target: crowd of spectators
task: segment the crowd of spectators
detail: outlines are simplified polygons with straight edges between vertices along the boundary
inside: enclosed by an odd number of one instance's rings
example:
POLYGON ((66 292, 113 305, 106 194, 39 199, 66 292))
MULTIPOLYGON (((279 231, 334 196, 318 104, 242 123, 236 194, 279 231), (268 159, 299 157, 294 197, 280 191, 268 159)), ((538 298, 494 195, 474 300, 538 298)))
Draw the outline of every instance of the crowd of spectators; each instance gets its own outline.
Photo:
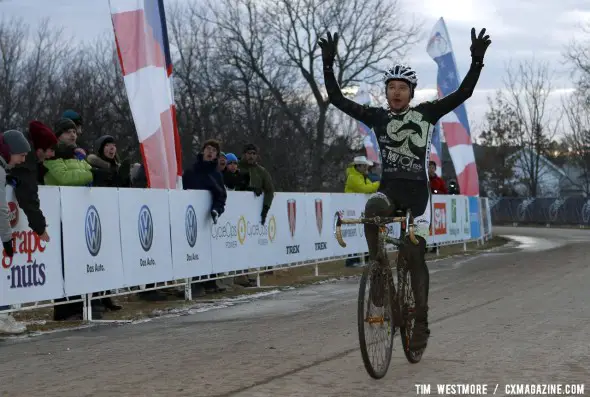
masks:
MULTIPOLYGON (((3 245, 3 255, 13 257, 14 244, 5 187, 9 184, 13 186, 16 199, 27 216, 29 226, 44 242, 50 242, 45 217, 40 207, 38 185, 59 186, 87 186, 121 188, 147 188, 148 182, 144 164, 121 160, 118 152, 116 139, 110 135, 103 135, 94 142, 93 151, 89 153, 78 145, 78 138, 83 132, 83 118, 74 110, 66 110, 52 127, 39 121, 31 121, 26 132, 10 130, 0 134, 0 235, 3 245)), ((259 148, 252 143, 244 146, 243 155, 240 159, 233 153, 221 152, 221 142, 212 139, 204 142, 195 162, 183 172, 183 189, 208 190, 213 197, 210 215, 215 223, 224 213, 228 191, 251 191, 257 196, 264 195, 260 215, 260 222, 264 224, 274 196, 274 186, 269 173, 259 162, 259 148)), ((81 299, 80 295, 57 299, 53 317, 55 321, 82 320, 82 302, 62 303, 69 300, 81 299)), ((202 296, 208 293, 223 291, 234 282, 225 285, 220 279, 192 284, 193 296, 202 296)), ((123 308, 109 297, 92 299, 93 318, 100 319, 106 310, 116 311, 123 308)), ((27 329, 9 314, 0 314, 0 333, 22 333, 27 329)), ((139 298, 150 300, 167 299, 159 291, 139 291, 139 298)), ((246 277, 241 281, 236 279, 237 284, 251 286, 255 280, 246 277)), ((97 292, 93 295, 100 298, 105 292, 97 292)), ((7 306, 0 306, 0 311, 10 308, 7 306)), ((146 288, 155 286, 148 284, 146 288)))

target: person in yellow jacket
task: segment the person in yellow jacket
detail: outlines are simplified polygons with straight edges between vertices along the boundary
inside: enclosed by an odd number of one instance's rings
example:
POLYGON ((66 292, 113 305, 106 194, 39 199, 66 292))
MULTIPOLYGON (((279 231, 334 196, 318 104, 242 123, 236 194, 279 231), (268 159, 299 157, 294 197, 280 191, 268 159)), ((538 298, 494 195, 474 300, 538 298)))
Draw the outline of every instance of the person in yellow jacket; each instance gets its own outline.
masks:
POLYGON ((346 171, 347 176, 345 186, 345 193, 363 193, 368 194, 377 192, 381 182, 372 182, 368 175, 369 168, 374 164, 364 156, 359 156, 354 158, 353 162, 348 167, 346 171))
MULTIPOLYGON (((373 166, 373 162, 369 160, 364 156, 359 156, 354 158, 352 163, 348 167, 346 171, 347 177, 345 185, 345 193, 360 193, 369 194, 377 192, 380 185, 380 181, 374 182, 368 177, 368 172, 370 167, 373 166)), ((348 258, 345 262, 345 267, 354 267, 361 266, 360 258, 348 258)), ((368 261, 368 254, 364 259, 368 261)))

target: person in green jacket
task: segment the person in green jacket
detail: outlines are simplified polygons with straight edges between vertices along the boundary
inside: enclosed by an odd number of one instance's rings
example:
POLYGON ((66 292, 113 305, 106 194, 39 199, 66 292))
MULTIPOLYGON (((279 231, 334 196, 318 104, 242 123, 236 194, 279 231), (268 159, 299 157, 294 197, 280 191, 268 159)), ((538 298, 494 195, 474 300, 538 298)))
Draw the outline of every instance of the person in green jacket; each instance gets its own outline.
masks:
POLYGON ((374 193, 379 189, 380 183, 379 181, 373 182, 368 176, 368 169, 374 164, 364 156, 359 156, 354 158, 353 163, 349 165, 346 171, 347 178, 345 185, 345 193, 363 193, 367 194, 374 193))
POLYGON ((258 163, 258 147, 253 144, 247 144, 244 148, 244 155, 239 164, 240 172, 244 174, 244 178, 248 181, 245 190, 254 192, 258 196, 264 194, 263 201, 263 205, 261 215, 261 224, 265 224, 266 218, 274 197, 274 186, 270 175, 267 170, 258 163))

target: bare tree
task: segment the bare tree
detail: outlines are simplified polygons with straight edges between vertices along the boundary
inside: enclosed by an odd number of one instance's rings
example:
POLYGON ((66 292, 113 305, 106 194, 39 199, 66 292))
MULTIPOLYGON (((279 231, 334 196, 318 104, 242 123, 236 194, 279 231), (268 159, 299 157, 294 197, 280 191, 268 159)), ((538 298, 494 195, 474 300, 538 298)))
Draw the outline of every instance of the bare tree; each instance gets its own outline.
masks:
POLYGON ((590 106, 590 24, 582 27, 577 40, 572 41, 566 49, 565 56, 566 60, 572 67, 573 76, 575 79, 578 94, 577 97, 585 102, 587 106, 590 106))
POLYGON ((499 91, 494 100, 488 97, 489 108, 485 116, 485 126, 479 137, 483 146, 481 151, 482 155, 478 159, 478 167, 480 171, 482 188, 488 195, 511 196, 514 173, 515 157, 513 156, 519 145, 519 135, 522 129, 521 122, 513 108, 503 99, 499 91))
POLYGON ((363 80, 372 80, 385 60, 393 55, 402 56, 408 45, 414 43, 417 37, 417 26, 404 22, 398 2, 394 0, 370 0, 366 1, 354 0, 347 2, 345 8, 339 0, 288 0, 268 1, 240 0, 222 0, 213 4, 209 2, 208 15, 203 15, 203 19, 215 23, 224 42, 222 52, 228 55, 228 64, 253 72, 270 91, 299 131, 303 134, 307 128, 289 108, 289 97, 302 97, 314 101, 318 110, 313 133, 313 146, 301 155, 307 157, 314 171, 311 184, 314 189, 320 189, 324 178, 325 142, 329 139, 327 125, 329 101, 323 94, 321 66, 318 62, 320 51, 316 41, 329 29, 338 30, 342 36, 337 78, 342 88, 363 80))
POLYGON ((522 184, 526 187, 529 195, 535 197, 539 194, 542 187, 540 183, 544 174, 548 169, 542 157, 546 150, 551 139, 555 136, 561 119, 551 119, 552 115, 560 114, 548 108, 548 99, 552 89, 551 82, 551 75, 547 63, 539 62, 532 59, 522 62, 517 67, 508 67, 505 81, 506 91, 501 93, 501 98, 518 119, 520 128, 517 135, 517 139, 519 146, 522 150, 517 153, 515 159, 522 184))
POLYGON ((590 195, 590 107, 579 97, 582 93, 575 93, 568 98, 564 103, 563 109, 568 121, 569 129, 565 134, 565 142, 570 150, 570 154, 569 159, 578 170, 575 180, 571 181, 574 185, 578 185, 586 195, 590 195))

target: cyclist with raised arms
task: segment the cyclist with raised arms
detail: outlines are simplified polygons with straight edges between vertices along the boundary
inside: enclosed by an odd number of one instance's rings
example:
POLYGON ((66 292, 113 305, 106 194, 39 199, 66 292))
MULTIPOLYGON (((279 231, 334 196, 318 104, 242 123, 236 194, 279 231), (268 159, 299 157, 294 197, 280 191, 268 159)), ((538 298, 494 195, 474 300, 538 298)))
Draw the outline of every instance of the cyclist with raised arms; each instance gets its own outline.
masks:
MULTIPOLYGON (((474 27, 471 31, 471 66, 458 90, 441 99, 421 103, 414 107, 410 107, 410 102, 414 95, 417 84, 417 77, 414 70, 403 64, 396 64, 383 74, 388 109, 364 106, 344 97, 334 74, 333 65, 337 54, 338 32, 333 36, 328 32, 326 39, 321 38, 318 43, 321 48, 326 89, 331 104, 353 118, 373 129, 378 140, 383 160, 381 185, 378 192, 370 197, 365 206, 365 217, 392 216, 396 209, 404 210, 409 208, 415 218, 417 245, 408 242, 402 246, 402 253, 410 266, 411 277, 416 307, 416 319, 410 347, 414 350, 425 348, 430 334, 428 327, 428 304, 429 272, 425 261, 426 239, 429 233, 430 219, 428 165, 432 132, 437 121, 471 97, 479 78, 485 53, 491 41, 483 28, 477 37, 474 27)), ((378 246, 378 226, 365 224, 365 233, 371 260, 375 260, 378 246)))

